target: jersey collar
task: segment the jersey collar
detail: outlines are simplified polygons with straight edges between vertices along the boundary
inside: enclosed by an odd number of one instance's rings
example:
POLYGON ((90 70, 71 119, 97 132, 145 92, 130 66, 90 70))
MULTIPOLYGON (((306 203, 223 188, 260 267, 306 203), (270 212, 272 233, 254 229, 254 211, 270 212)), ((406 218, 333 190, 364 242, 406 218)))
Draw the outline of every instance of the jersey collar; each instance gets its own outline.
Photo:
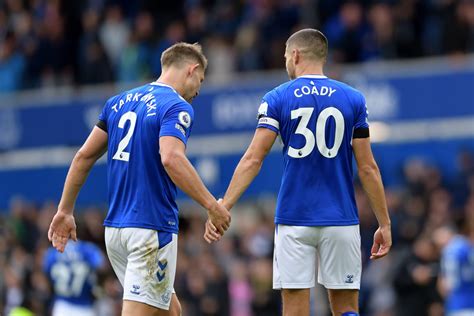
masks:
POLYGON ((303 75, 298 77, 299 78, 304 78, 319 79, 326 79, 327 77, 328 76, 320 75, 303 75))
POLYGON ((170 88, 173 92, 177 94, 178 97, 187 103, 190 103, 184 99, 172 86, 156 81, 149 83, 152 85, 166 87, 170 88))
POLYGON ((165 87, 167 87, 173 90, 174 92, 175 90, 175 89, 169 85, 156 81, 152 82, 149 84, 153 85, 165 87))

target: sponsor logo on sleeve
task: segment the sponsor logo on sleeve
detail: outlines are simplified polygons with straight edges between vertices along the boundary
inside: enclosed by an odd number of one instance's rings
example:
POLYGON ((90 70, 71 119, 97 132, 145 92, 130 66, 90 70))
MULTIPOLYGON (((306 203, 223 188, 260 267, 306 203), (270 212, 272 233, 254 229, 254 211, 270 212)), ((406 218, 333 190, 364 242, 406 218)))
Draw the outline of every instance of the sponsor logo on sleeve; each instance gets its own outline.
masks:
POLYGON ((183 111, 178 114, 178 119, 181 125, 185 127, 185 128, 189 128, 191 124, 191 117, 188 112, 183 111))
POLYGON ((182 126, 180 124, 176 123, 175 126, 175 128, 179 130, 183 135, 184 136, 186 136, 186 132, 182 126))

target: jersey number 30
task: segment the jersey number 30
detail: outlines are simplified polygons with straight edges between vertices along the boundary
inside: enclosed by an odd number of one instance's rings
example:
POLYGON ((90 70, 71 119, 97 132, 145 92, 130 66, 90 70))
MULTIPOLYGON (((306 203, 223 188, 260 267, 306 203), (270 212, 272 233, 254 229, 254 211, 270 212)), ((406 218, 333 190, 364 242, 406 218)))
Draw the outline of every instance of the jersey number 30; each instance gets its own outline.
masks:
POLYGON ((137 115, 135 112, 129 111, 122 115, 119 121, 118 127, 122 129, 124 128, 127 121, 130 121, 130 125, 128 130, 124 138, 120 142, 117 150, 113 157, 113 159, 129 162, 130 153, 125 151, 125 150, 129 143, 133 134, 136 125, 137 115))
POLYGON ((341 112, 336 107, 329 107, 324 109, 318 116, 316 124, 316 137, 308 126, 312 114, 315 108, 307 107, 305 108, 301 108, 291 111, 291 120, 301 118, 301 119, 296 129, 295 133, 304 136, 306 142, 304 146, 298 149, 290 146, 288 152, 288 156, 295 158, 303 158, 309 155, 313 150, 316 144, 321 155, 327 158, 335 158, 342 143, 344 132, 344 118, 341 112), (335 119, 335 128, 336 126, 334 143, 331 149, 327 147, 325 134, 327 119, 332 116, 335 119))

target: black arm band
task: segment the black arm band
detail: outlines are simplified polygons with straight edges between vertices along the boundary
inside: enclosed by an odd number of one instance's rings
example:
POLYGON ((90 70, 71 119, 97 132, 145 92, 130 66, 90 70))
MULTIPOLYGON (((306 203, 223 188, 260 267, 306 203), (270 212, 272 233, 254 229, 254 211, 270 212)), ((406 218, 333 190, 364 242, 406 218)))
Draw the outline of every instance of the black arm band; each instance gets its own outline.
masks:
POLYGON ((99 120, 96 125, 99 128, 106 132, 107 132, 107 125, 105 121, 99 120))
POLYGON ((369 129, 370 128, 356 128, 358 129, 354 129, 353 136, 353 138, 368 138, 370 136, 369 129))

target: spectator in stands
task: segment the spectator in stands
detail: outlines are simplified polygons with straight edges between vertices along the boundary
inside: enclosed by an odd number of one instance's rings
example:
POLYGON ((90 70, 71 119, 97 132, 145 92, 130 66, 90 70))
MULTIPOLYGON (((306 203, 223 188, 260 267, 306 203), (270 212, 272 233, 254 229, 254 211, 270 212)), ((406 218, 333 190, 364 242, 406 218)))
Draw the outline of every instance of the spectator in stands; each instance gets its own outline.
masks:
POLYGON ((114 78, 111 65, 98 36, 99 18, 96 12, 88 10, 83 15, 83 26, 84 32, 79 45, 79 69, 79 82, 82 84, 94 84, 107 82, 111 82, 114 78))
POLYGON ((364 39, 362 55, 362 60, 385 59, 393 59, 397 57, 397 49, 395 39, 395 27, 392 9, 388 3, 375 3, 370 9, 368 15, 369 29, 368 33, 364 39))
POLYGON ((145 81, 160 70, 155 60, 160 51, 177 41, 183 40, 202 43, 209 55, 213 49, 222 61, 217 69, 223 69, 216 80, 220 80, 223 72, 248 71, 280 68, 284 67, 279 51, 284 47, 285 38, 297 27, 319 27, 325 30, 334 53, 331 59, 336 63, 359 62, 377 59, 410 58, 442 54, 456 54, 460 55, 474 51, 474 4, 469 0, 431 1, 402 0, 377 2, 361 0, 285 1, 206 1, 202 0, 184 1, 100 1, 33 0, 27 1, 9 0, 0 5, 0 47, 9 45, 10 38, 5 34, 13 33, 17 41, 10 55, 23 57, 23 67, 18 66, 20 58, 10 58, 5 69, 5 60, 0 61, 0 76, 8 80, 1 80, 5 91, 27 88, 59 86, 69 84, 102 82, 117 79, 121 81, 145 81), (81 16, 88 12, 95 12, 94 28, 92 34, 87 26, 81 28, 81 16), (95 70, 106 74, 84 74, 82 69, 102 65, 107 58, 109 66, 95 70))
POLYGON ((117 5, 112 5, 106 9, 104 23, 100 26, 99 35, 100 39, 110 61, 114 68, 117 67, 120 61, 120 57, 121 53, 125 48, 129 39, 131 30, 127 22, 125 21, 121 7, 117 5))
POLYGON ((447 18, 444 26, 443 41, 443 52, 449 54, 462 54, 470 52, 474 52, 474 2, 467 0, 461 0, 454 4, 454 8, 452 14, 447 18))
POLYGON ((153 18, 151 14, 147 12, 142 12, 135 18, 134 31, 129 40, 129 42, 122 53, 119 67, 118 80, 125 82, 130 82, 144 80, 150 77, 150 71, 153 37, 153 18))
POLYGON ((13 33, 6 34, 4 42, 0 42, 0 92, 11 92, 19 89, 22 81, 22 77, 25 65, 25 60, 23 56, 16 49, 16 39, 13 33))
POLYGON ((161 55, 167 48, 171 46, 175 43, 184 41, 186 32, 184 24, 180 21, 174 21, 167 26, 165 32, 164 36, 155 46, 152 50, 151 55, 152 77, 158 77, 161 73, 161 55))
POLYGON ((327 37, 332 50, 332 55, 331 59, 335 62, 342 63, 347 62, 349 63, 359 61, 361 57, 363 39, 366 35, 368 30, 364 24, 363 17, 363 9, 360 3, 356 1, 347 1, 342 6, 339 12, 328 21, 324 28, 324 32, 327 37))
MULTIPOLYGON (((410 250, 404 254, 400 255, 399 261, 395 268, 394 281, 394 288, 397 295, 396 310, 396 315, 402 316, 411 315, 427 316, 432 314, 431 310, 439 310, 441 306, 441 299, 436 289, 437 277, 439 270, 439 255, 435 246, 430 237, 426 236, 420 236, 415 242, 410 250)), ((441 313, 435 315, 443 315, 441 313)))

